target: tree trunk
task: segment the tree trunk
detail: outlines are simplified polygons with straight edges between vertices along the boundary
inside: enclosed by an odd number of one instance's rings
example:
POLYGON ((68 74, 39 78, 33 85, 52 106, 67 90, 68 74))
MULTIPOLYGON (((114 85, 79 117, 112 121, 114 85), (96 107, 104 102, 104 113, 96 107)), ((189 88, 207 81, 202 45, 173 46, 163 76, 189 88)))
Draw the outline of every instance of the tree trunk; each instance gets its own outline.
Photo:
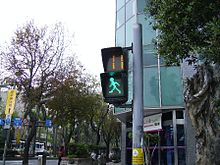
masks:
POLYGON ((109 161, 109 152, 110 148, 110 144, 109 140, 106 144, 106 150, 105 157, 106 155, 106 160, 109 161))
POLYGON ((29 150, 30 144, 33 138, 36 134, 36 120, 37 122, 36 116, 33 115, 31 111, 29 115, 30 116, 31 128, 31 130, 28 136, 25 144, 24 153, 23 163, 21 164, 25 165, 29 165, 28 164, 29 150))
POLYGON ((196 165, 220 165, 220 155, 219 157, 220 149, 220 76, 219 72, 220 70, 220 66, 216 64, 212 65, 203 64, 197 68, 197 73, 190 79, 188 79, 186 83, 185 94, 186 109, 189 111, 189 115, 192 121, 192 123, 196 131, 196 165))
POLYGON ((24 154, 23 165, 28 165, 29 150, 30 144, 32 140, 36 133, 36 128, 37 127, 33 126, 35 124, 32 124, 32 128, 31 129, 30 134, 29 134, 25 144, 24 154))

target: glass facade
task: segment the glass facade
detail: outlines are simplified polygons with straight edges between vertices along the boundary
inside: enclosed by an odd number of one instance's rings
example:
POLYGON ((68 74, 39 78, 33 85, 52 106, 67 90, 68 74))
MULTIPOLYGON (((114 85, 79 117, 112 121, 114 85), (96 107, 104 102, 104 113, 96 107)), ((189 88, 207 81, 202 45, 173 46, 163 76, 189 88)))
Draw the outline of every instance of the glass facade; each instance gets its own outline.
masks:
MULTIPOLYGON (((167 108, 177 106, 184 107, 183 98, 183 88, 181 68, 176 66, 171 67, 167 67, 163 66, 163 60, 157 53, 155 49, 154 42, 156 35, 156 31, 152 29, 154 21, 146 16, 144 13, 144 9, 146 5, 147 1, 145 0, 139 0, 137 5, 138 9, 137 21, 142 24, 143 34, 143 64, 144 98, 144 109, 157 108, 167 108)), ((131 46, 132 42, 132 26, 135 21, 135 0, 117 0, 116 15, 116 46, 126 47, 131 46)), ((132 82, 128 90, 131 94, 132 88, 132 82)), ((132 77, 132 70, 130 70, 130 81, 131 82, 132 77)), ((132 63, 130 63, 128 68, 132 68, 132 63)), ((129 56, 132 58, 132 55, 129 56)))

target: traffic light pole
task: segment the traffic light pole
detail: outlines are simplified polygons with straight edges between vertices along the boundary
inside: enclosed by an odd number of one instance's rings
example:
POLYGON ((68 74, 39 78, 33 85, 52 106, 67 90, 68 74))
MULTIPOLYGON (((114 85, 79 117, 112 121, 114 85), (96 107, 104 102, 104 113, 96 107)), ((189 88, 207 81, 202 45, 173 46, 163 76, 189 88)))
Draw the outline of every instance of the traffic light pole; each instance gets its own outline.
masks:
POLYGON ((133 109, 133 117, 132 138, 132 164, 134 165, 138 165, 143 164, 141 159, 143 158, 143 151, 142 147, 143 141, 143 73, 142 52, 142 28, 141 24, 135 23, 133 27, 133 76, 134 88, 133 109))

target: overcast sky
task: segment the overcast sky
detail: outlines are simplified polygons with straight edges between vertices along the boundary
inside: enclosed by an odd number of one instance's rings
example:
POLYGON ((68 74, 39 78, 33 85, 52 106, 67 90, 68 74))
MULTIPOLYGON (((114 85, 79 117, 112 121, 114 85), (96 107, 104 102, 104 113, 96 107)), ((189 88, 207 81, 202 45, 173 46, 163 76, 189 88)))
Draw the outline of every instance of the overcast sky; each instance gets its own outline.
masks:
POLYGON ((18 27, 25 25, 27 21, 34 20, 34 23, 41 26, 46 25, 53 25, 58 22, 60 22, 64 25, 65 29, 69 31, 70 34, 74 34, 73 43, 74 43, 73 50, 78 58, 85 67, 88 72, 99 77, 99 73, 103 72, 101 57, 101 48, 114 46, 115 32, 114 34, 115 22, 115 0, 0 0, 0 19, 1 23, 0 30, 0 44, 5 42, 9 42, 15 31, 18 27))

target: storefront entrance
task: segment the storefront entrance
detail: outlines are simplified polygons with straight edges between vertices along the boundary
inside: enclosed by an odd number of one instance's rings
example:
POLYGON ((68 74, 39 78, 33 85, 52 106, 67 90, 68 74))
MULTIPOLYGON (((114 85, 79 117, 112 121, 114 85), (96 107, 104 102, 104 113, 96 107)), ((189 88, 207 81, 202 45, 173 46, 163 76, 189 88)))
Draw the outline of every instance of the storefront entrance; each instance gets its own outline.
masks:
POLYGON ((186 161, 185 154, 186 147, 185 144, 185 136, 184 131, 185 133, 184 120, 184 115, 185 117, 184 111, 177 111, 173 110, 162 114, 162 130, 154 132, 148 132, 149 136, 149 141, 148 152, 150 152, 151 160, 151 164, 154 165, 185 165, 185 159, 186 161))

